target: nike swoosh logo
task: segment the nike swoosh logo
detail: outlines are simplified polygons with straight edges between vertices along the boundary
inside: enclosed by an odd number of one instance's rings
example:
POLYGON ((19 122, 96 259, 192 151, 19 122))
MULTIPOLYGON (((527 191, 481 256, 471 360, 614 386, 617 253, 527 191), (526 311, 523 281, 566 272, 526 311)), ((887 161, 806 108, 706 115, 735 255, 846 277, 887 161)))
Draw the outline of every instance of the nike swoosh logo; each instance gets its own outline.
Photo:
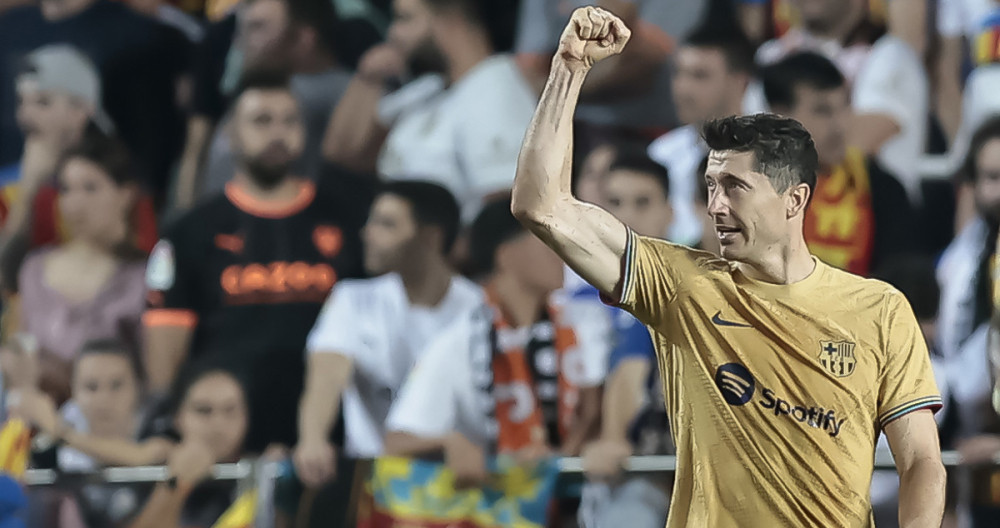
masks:
POLYGON ((728 321, 721 318, 721 311, 719 311, 711 319, 714 324, 721 326, 735 327, 748 328, 752 328, 752 325, 732 321, 728 321))

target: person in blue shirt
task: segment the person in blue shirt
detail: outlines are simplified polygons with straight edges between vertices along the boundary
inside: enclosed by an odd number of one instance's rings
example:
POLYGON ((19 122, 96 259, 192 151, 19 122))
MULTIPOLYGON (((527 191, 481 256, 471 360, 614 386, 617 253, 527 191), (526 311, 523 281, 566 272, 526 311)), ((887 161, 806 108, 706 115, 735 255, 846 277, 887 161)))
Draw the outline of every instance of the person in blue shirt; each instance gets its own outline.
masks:
MULTIPOLYGON (((583 449, 584 469, 593 484, 584 493, 581 521, 587 526, 621 526, 658 528, 664 525, 669 499, 668 482, 640 477, 621 480, 622 464, 629 455, 668 454, 672 449, 666 415, 662 402, 662 391, 657 374, 655 351, 649 332, 643 324, 624 310, 608 307, 611 312, 614 344, 609 359, 609 376, 605 385, 600 438, 583 449)), ((667 170, 649 158, 644 145, 623 144, 618 146, 614 159, 599 185, 602 205, 639 235, 664 238, 674 217, 669 198, 669 182, 667 170)), ((597 297, 596 290, 589 286, 574 292, 574 297, 597 297)))

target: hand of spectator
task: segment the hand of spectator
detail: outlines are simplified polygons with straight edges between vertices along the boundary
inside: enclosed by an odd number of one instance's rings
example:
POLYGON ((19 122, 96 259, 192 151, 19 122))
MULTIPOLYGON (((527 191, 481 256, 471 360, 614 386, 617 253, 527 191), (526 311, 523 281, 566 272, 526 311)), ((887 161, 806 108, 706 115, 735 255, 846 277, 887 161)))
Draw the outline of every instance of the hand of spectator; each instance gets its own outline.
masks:
POLYGON ((473 488, 478 487, 485 483, 489 477, 486 466, 485 454, 482 448, 472 442, 460 433, 454 433, 445 440, 445 461, 448 468, 454 473, 456 486, 460 488, 473 488))
POLYGON ((336 473, 336 451, 334 446, 322 439, 303 439, 295 448, 293 454, 293 461, 298 479, 308 488, 318 488, 335 477, 336 473))
POLYGON ((538 443, 534 443, 524 448, 519 450, 514 453, 514 459, 519 465, 532 467, 542 460, 552 457, 555 452, 544 442, 538 443))
POLYGON ((998 455, 1000 455, 1000 435, 979 435, 961 441, 958 445, 958 451, 961 456, 961 462, 968 464, 976 464, 990 462, 998 455))
POLYGON ((179 484, 184 484, 188 486, 193 486, 197 484, 208 476, 215 462, 214 455, 209 447, 200 442, 194 441, 188 441, 182 443, 173 450, 168 458, 168 474, 172 477, 176 477, 179 484))
POLYGON ((600 480, 606 480, 614 478, 621 474, 624 460, 632 454, 632 447, 626 440, 608 440, 602 439, 587 445, 584 449, 582 455, 584 472, 590 478, 600 480))
POLYGON ((37 189, 53 177, 63 153, 61 145, 57 138, 52 139, 42 138, 29 138, 25 143, 23 152, 21 170, 22 174, 20 184, 31 189, 37 189))
POLYGON ((28 389, 37 387, 39 380, 39 366, 36 351, 26 349, 22 346, 18 345, 15 339, 10 344, 0 347, 0 374, 3 378, 5 387, 11 390, 18 389, 28 389))
POLYGON ((60 418, 54 402, 51 397, 37 389, 30 388, 12 391, 9 401, 9 410, 12 414, 21 418, 31 424, 41 432, 57 438, 59 432, 60 418))
POLYGON ((402 51, 395 45, 388 43, 384 43, 373 47, 366 52, 359 61, 358 74, 361 78, 381 84, 391 79, 403 77, 406 69, 406 59, 402 51))
POLYGON ((597 62, 621 52, 631 36, 631 31, 618 17, 603 9, 591 7, 585 7, 575 10, 561 37, 556 57, 561 60, 572 70, 587 70, 597 62))

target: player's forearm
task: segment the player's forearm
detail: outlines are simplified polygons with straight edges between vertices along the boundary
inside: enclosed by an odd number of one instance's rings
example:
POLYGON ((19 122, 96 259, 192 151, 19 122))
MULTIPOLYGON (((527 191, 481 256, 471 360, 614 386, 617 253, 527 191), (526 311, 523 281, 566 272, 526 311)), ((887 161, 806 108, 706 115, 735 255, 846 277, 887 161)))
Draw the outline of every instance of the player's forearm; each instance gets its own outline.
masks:
POLYGON ((906 470, 900 472, 899 503, 899 527, 904 528, 938 528, 941 524, 944 510, 945 498, 946 474, 942 461, 928 458, 913 462, 906 470))
POLYGON ((300 440, 308 439, 322 441, 327 438, 338 415, 342 393, 346 388, 353 370, 351 360, 339 354, 313 354, 309 359, 306 387, 300 402, 298 426, 300 440))
POLYGON ((535 221, 547 215, 559 200, 571 197, 571 170, 574 112, 586 74, 583 70, 571 71, 560 58, 556 56, 540 101, 525 137, 519 157, 512 197, 512 210, 522 220, 535 221))
POLYGON ((387 134, 387 130, 377 120, 377 108, 383 94, 383 87, 366 79, 356 78, 351 82, 332 115, 322 145, 322 151, 325 159, 360 172, 374 172, 378 154, 387 134))

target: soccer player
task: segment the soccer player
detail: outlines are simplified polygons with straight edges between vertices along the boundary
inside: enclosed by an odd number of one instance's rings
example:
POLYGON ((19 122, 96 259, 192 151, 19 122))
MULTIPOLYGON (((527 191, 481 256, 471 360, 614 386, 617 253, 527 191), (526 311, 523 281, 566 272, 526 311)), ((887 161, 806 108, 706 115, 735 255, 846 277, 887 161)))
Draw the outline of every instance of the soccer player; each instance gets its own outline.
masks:
POLYGON ((596 288, 650 326, 657 352, 678 460, 668 527, 790 526, 863 527, 872 526, 869 492, 875 442, 880 430, 887 435, 900 475, 900 519, 903 526, 941 526, 945 477, 932 410, 941 406, 920 329, 904 296, 890 286, 833 269, 810 255, 803 237, 803 218, 816 177, 817 153, 807 131, 795 121, 769 114, 708 121, 702 132, 710 153, 705 177, 723 258, 634 234, 607 212, 576 200, 569 192, 573 113, 580 87, 593 63, 621 52, 630 32, 618 18, 598 8, 577 10, 562 37, 549 79, 521 152, 512 201, 512 212, 596 288))

